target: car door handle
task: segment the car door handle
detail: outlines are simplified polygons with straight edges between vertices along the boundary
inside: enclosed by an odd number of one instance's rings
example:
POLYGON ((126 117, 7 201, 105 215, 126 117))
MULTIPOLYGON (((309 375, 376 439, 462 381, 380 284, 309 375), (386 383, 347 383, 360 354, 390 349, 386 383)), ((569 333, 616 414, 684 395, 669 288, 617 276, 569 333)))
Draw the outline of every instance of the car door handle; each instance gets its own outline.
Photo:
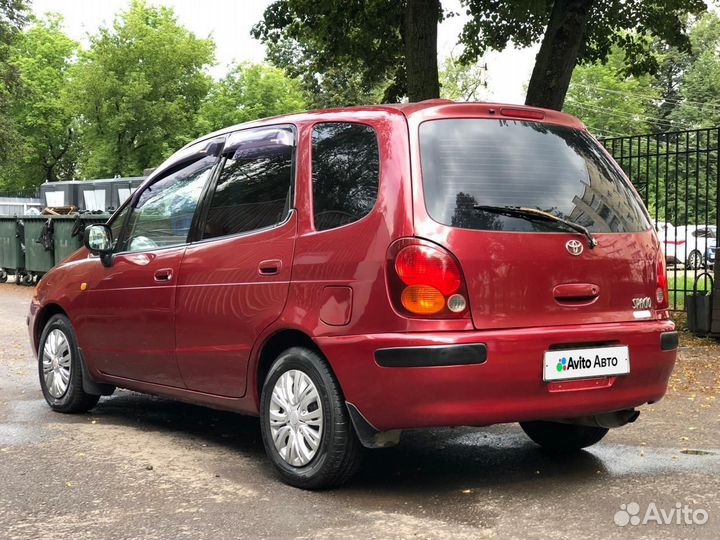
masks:
POLYGON ((258 273, 263 276, 277 275, 280 271, 282 267, 282 261, 275 259, 270 260, 265 260, 259 263, 258 268, 258 273))
POLYGON ((154 272, 154 280, 157 282, 171 282, 173 275, 173 271, 170 268, 160 269, 154 272))
POLYGON ((594 300, 599 296, 600 290, 598 285, 587 283, 569 283, 556 286, 553 290, 553 295, 556 300, 560 302, 588 302, 594 300))

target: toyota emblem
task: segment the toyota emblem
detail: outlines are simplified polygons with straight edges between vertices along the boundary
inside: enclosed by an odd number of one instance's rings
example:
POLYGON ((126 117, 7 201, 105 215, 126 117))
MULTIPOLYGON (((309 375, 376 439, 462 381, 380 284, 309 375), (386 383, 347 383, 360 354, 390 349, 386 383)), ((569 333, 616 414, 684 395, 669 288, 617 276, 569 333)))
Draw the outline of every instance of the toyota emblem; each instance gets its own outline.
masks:
POLYGON ((566 248, 569 253, 574 256, 579 256, 583 251, 583 246, 581 242, 577 240, 571 240, 566 243, 566 248))

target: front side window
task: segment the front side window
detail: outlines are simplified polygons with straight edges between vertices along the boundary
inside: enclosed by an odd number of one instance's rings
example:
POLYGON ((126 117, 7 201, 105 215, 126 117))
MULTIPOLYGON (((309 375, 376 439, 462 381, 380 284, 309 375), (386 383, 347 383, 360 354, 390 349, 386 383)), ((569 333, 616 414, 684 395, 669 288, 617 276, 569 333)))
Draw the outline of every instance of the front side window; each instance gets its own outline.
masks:
POLYGON ((312 171, 314 223, 316 231, 327 230, 357 221, 369 213, 372 209, 377 198, 379 175, 379 154, 377 137, 373 128, 367 125, 350 123, 325 123, 314 126, 312 137, 312 171))
POLYGON ((120 249, 126 251, 143 251, 182 244, 186 242, 196 208, 204 186, 208 180, 217 157, 206 157, 192 163, 150 185, 141 193, 132 210, 120 249))
POLYGON ((640 202, 627 182, 601 148, 587 133, 576 129, 525 121, 478 119, 441 119, 424 122, 420 127, 420 152, 425 202, 428 213, 436 222, 460 228, 503 231, 538 232, 557 232, 558 226, 551 221, 527 219, 503 214, 497 210, 507 208, 527 208, 541 210, 584 226, 594 233, 647 231, 650 227, 640 202))
POLYGON ((228 138, 223 165, 209 207, 202 238, 210 238, 245 233, 277 225, 286 219, 292 204, 293 167, 294 151, 294 136, 291 127, 277 128, 261 128, 239 132, 228 138))
POLYGON ((127 205, 123 210, 118 213, 110 224, 113 240, 113 249, 116 250, 122 231, 124 225, 128 214, 131 210, 131 206, 127 205))

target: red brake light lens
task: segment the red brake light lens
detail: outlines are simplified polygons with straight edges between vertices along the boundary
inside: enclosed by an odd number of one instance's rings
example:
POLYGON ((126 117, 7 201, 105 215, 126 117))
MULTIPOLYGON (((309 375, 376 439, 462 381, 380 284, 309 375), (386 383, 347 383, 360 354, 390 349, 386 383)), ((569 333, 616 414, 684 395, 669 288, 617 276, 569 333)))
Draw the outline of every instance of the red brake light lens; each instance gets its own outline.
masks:
POLYGON ((393 243, 388 250, 387 281, 390 298, 395 308, 399 313, 413 317, 439 319, 469 319, 470 315, 467 291, 459 264, 452 254, 440 246, 419 238, 403 238, 393 243))
POLYGON ((657 267, 657 276, 656 299, 656 303, 657 309, 667 309, 669 306, 669 298, 668 281, 665 262, 663 254, 660 252, 657 267))
POLYGON ((410 245, 400 250, 395 259, 395 269, 400 280, 407 286, 420 285, 428 286, 436 289, 446 296, 451 295, 459 289, 462 283, 460 271, 453 259, 446 253, 433 247, 422 245, 410 245))
POLYGON ((514 108, 501 108, 500 112, 503 116, 507 116, 520 118, 540 120, 544 119, 545 115, 543 111, 538 110, 534 110, 514 108))

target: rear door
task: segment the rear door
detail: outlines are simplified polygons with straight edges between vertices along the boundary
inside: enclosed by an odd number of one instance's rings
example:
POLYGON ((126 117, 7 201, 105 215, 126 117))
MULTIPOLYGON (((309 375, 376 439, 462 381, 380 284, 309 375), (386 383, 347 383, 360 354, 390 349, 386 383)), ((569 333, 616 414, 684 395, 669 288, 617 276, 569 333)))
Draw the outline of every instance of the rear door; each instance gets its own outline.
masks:
POLYGON ((248 358, 258 335, 281 314, 288 293, 296 234, 296 215, 293 207, 295 156, 294 130, 290 125, 246 130, 232 134, 227 140, 218 177, 208 197, 199 227, 197 240, 187 248, 179 273, 176 316, 176 351, 179 367, 187 387, 193 390, 237 398, 245 393, 248 358))
POLYGON ((658 242, 638 197, 596 142, 584 131, 530 121, 464 118, 430 120, 419 125, 419 136, 424 202, 416 207, 417 233, 449 248, 458 258, 467 281, 472 317, 476 328, 506 328, 635 320, 651 316, 646 302, 655 303, 658 261, 658 242), (477 206, 522 207, 542 210, 579 224, 590 230, 600 244, 592 250, 586 237, 558 223, 540 219, 524 219, 482 209, 477 206), (634 309, 634 299, 645 299, 639 305, 646 309, 634 309))

